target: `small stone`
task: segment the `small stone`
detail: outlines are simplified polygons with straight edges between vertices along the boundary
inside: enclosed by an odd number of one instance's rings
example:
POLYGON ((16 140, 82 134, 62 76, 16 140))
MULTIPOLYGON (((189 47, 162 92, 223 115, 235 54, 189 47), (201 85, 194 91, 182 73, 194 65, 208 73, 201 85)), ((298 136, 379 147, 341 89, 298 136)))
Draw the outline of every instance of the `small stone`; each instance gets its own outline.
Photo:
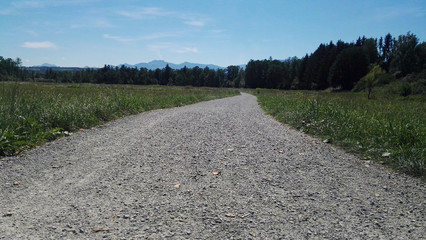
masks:
POLYGON ((109 231, 109 229, 104 227, 96 227, 91 229, 93 230, 91 231, 98 232, 105 231, 109 231))
POLYGON ((387 152, 386 152, 382 154, 382 157, 390 157, 391 153, 387 152))
POLYGON ((13 215, 13 212, 7 212, 2 216, 7 217, 9 217, 13 215))

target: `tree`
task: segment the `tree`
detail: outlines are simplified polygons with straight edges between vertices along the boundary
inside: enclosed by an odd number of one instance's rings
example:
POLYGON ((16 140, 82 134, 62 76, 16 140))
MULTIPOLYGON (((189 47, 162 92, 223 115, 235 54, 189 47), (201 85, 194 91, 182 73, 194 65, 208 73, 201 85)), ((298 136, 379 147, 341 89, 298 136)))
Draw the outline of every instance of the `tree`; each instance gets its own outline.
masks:
MULTIPOLYGON (((161 77, 160 84, 163 85, 167 85, 172 79, 173 70, 170 68, 168 64, 167 64, 165 68, 163 69, 163 73, 161 77)), ((186 66, 185 67, 186 69, 186 66)))
POLYGON ((225 87, 226 85, 225 76, 226 74, 224 69, 217 69, 215 72, 215 84, 216 86, 214 87, 225 87))
POLYGON ((201 76, 204 70, 197 66, 195 66, 195 67, 191 69, 191 73, 192 81, 193 86, 205 86, 205 84, 201 76))
POLYGON ((380 64, 382 68, 383 69, 387 72, 389 72, 389 70, 390 64, 392 60, 392 56, 393 48, 395 40, 389 32, 385 37, 384 42, 381 37, 381 41, 379 41, 379 50, 381 54, 380 59, 380 64))
POLYGON ((305 72, 307 67, 307 64, 309 60, 309 57, 307 53, 304 58, 303 57, 300 64, 300 68, 296 84, 296 89, 307 89, 309 88, 309 84, 305 76, 305 72))
POLYGON ((415 50, 416 52, 416 72, 420 72, 426 69, 426 42, 422 42, 422 43, 417 45, 415 50))
POLYGON ((192 85, 192 83, 189 74, 190 76, 190 73, 187 67, 185 65, 184 67, 178 70, 177 70, 175 82, 178 86, 192 85))
POLYGON ((369 63, 372 64, 377 63, 379 55, 378 53, 377 44, 377 40, 372 38, 368 38, 370 39, 365 39, 362 46, 364 49, 369 60, 369 63))
POLYGON ((377 83, 378 81, 378 79, 384 72, 378 64, 375 64, 367 75, 360 79, 367 89, 368 93, 368 99, 371 99, 372 90, 377 83))
POLYGON ((330 84, 335 88, 340 88, 343 90, 351 90, 357 81, 358 82, 360 78, 367 74, 368 70, 369 62, 368 58, 363 48, 354 46, 356 47, 351 47, 344 50, 338 55, 330 70, 329 79, 330 84))
POLYGON ((216 79, 216 72, 214 70, 210 69, 207 67, 206 66, 203 70, 203 76, 205 84, 205 86, 212 87, 219 87, 220 83, 219 82, 217 77, 216 79))
POLYGON ((237 80, 237 79, 239 75, 240 67, 238 66, 234 66, 230 65, 232 66, 228 66, 226 70, 226 79, 228 83, 232 83, 228 85, 233 85, 233 86, 238 88, 239 86, 239 80, 237 80))
POLYGON ((250 60, 246 66, 246 70, 245 83, 246 87, 251 88, 256 88, 257 86, 257 78, 259 77, 256 71, 256 63, 254 60, 250 60))
POLYGON ((280 86, 284 89, 290 89, 293 83, 297 78, 297 77, 300 67, 301 60, 296 57, 291 57, 293 58, 289 58, 282 64, 284 64, 285 74, 283 82, 280 86))
POLYGON ((394 46, 394 50, 392 55, 393 59, 391 63, 391 67, 392 67, 397 71, 401 71, 404 76, 410 73, 416 72, 417 59, 416 52, 416 48, 418 44, 418 38, 412 33, 409 32, 405 35, 400 35, 394 46))
POLYGON ((161 74, 162 76, 161 72, 162 73, 161 69, 157 68, 158 69, 155 69, 154 73, 154 77, 153 82, 156 82, 156 84, 163 84, 163 82, 161 80, 161 74))
POLYGON ((283 65, 280 61, 276 60, 272 61, 268 61, 267 64, 268 64, 266 72, 266 77, 267 83, 266 88, 280 88, 280 86, 284 80, 285 69, 284 71, 283 66, 283 65))

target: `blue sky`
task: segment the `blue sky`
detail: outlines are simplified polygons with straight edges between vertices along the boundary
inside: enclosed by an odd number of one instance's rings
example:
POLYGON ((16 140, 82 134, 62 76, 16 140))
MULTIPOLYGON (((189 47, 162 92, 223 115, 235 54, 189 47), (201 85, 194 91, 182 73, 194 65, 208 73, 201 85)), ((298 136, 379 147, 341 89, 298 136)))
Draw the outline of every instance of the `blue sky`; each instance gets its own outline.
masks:
POLYGON ((223 66, 245 64, 251 59, 265 59, 271 56, 275 59, 285 59, 293 56, 302 57, 307 53, 311 53, 322 43, 335 42, 340 39, 347 42, 355 41, 359 36, 374 37, 384 36, 389 33, 396 37, 411 31, 422 41, 426 41, 426 0, 406 0, 402 1, 384 0, 338 0, 297 0, 171 0, 6 0, 1 0, 0 5, 0 56, 7 58, 21 58, 25 67, 49 63, 61 66, 89 67, 98 67, 107 64, 116 65, 124 63, 134 64, 154 60, 163 60, 174 63, 181 63, 185 61, 223 66))

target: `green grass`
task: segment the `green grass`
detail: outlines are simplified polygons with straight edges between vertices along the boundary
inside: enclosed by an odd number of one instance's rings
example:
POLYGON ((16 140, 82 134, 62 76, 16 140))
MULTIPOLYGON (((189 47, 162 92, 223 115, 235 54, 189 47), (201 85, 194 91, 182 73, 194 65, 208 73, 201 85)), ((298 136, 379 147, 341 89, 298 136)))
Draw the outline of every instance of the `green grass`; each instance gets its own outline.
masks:
POLYGON ((39 84, 16 82, 0 82, 0 156, 17 154, 23 150, 33 147, 82 128, 90 128, 115 119, 125 116, 155 109, 175 107, 240 94, 235 90, 208 88, 152 86, 108 85, 74 84, 39 84))
POLYGON ((397 96, 378 96, 374 99, 368 101, 365 93, 335 93, 300 91, 290 91, 256 90, 259 103, 266 112, 272 115, 278 120, 304 132, 320 137, 349 151, 358 154, 363 158, 376 160, 384 163, 396 169, 424 178, 426 174, 425 160, 426 156, 426 96, 422 95, 405 98, 397 96))

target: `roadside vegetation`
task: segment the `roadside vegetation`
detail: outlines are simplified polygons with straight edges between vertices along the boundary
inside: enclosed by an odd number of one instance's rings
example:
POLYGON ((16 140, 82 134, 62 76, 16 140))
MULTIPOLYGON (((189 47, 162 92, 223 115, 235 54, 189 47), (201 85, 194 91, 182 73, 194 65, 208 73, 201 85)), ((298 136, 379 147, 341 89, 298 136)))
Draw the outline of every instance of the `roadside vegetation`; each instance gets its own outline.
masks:
POLYGON ((82 128, 90 128, 121 117, 155 109, 175 107, 239 94, 238 90, 233 90, 214 88, 204 88, 157 86, 111 85, 77 84, 40 84, 20 82, 0 82, 0 156, 16 154, 28 148, 39 145, 82 128))
POLYGON ((302 91, 289 91, 267 90, 257 89, 256 93, 259 102, 263 109, 280 121, 306 133, 322 138, 326 142, 333 143, 368 160, 375 160, 407 173, 423 177, 426 177, 426 95, 409 96, 409 98, 397 95, 375 95, 374 99, 367 99, 365 93, 346 92, 342 93, 302 91))

